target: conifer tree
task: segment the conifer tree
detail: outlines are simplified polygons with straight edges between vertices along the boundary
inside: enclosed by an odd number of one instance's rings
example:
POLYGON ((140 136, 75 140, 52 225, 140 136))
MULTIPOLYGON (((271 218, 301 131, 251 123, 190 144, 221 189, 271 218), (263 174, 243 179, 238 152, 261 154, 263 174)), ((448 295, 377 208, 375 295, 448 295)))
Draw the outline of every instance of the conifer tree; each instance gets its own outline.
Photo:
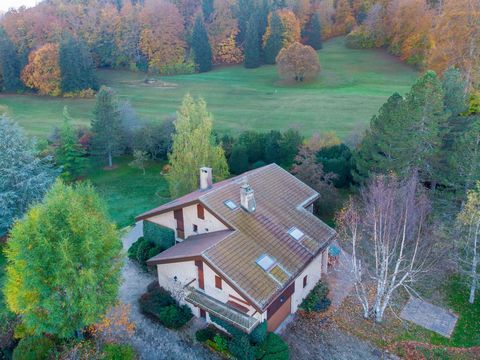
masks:
POLYGON ((0 77, 2 80, 0 83, 0 89, 9 92, 14 92, 22 89, 23 87, 20 77, 21 70, 20 59, 14 45, 2 27, 0 27, 0 77))
POLYGON ((67 106, 65 106, 63 112, 64 122, 60 132, 60 143, 55 152, 55 157, 56 161, 62 168, 62 172, 61 177, 67 181, 72 181, 78 178, 81 174, 85 167, 85 151, 79 143, 75 133, 75 131, 71 123, 72 119, 68 111, 67 106))
POLYGON ((195 21, 192 38, 192 48, 193 50, 195 63, 198 65, 199 72, 206 72, 212 70, 212 50, 209 41, 206 29, 202 19, 199 15, 195 21))
POLYGON ((264 51, 265 63, 270 64, 275 64, 276 58, 283 46, 283 36, 285 29, 281 19, 277 12, 273 12, 269 23, 270 29, 270 34, 264 43, 264 51))
POLYGON ((42 202, 31 207, 24 218, 14 225, 5 252, 7 258, 6 279, 4 289, 5 299, 10 310, 20 316, 23 328, 27 333, 38 336, 48 334, 63 338, 79 335, 85 327, 97 323, 117 299, 122 261, 122 246, 114 224, 109 222, 105 206, 90 184, 80 184, 75 187, 65 185, 59 180, 47 194, 42 202))
POLYGON ((28 139, 20 127, 15 123, 4 116, 0 116, 0 229, 0 237, 8 232, 15 219, 20 219, 31 204, 41 200, 48 189, 50 188, 58 174, 58 170, 54 169, 50 158, 39 158, 33 142, 28 139))
POLYGON ((63 93, 77 92, 86 89, 97 89, 95 70, 92 58, 87 46, 82 42, 69 35, 60 43, 59 54, 59 62, 61 74, 61 88, 63 93))
POLYGON ((306 41, 306 44, 317 50, 321 49, 323 47, 322 40, 322 34, 321 21, 318 12, 315 12, 311 17, 309 21, 305 26, 302 36, 306 41))
POLYGON ((245 42, 244 59, 245 57, 244 64, 245 68, 256 68, 260 66, 261 59, 259 34, 258 32, 255 15, 252 15, 247 25, 247 29, 245 42))
POLYGON ((248 156, 246 148, 242 144, 238 144, 233 147, 231 156, 228 161, 229 167, 232 173, 237 174, 241 174, 248 170, 249 168, 248 156))
POLYGON ((206 20, 206 23, 209 19, 214 10, 214 0, 202 0, 202 10, 205 22, 206 20))
POLYGON ((104 86, 102 86, 96 97, 96 101, 93 113, 93 118, 91 124, 92 134, 92 144, 95 152, 99 155, 107 157, 109 167, 113 166, 112 158, 120 153, 121 149, 121 140, 122 136, 120 116, 119 112, 117 99, 112 89, 104 86))
POLYGON ((222 147, 216 143, 212 130, 212 116, 207 110, 205 101, 201 99, 195 101, 188 93, 184 98, 175 122, 175 133, 173 136, 173 141, 172 150, 168 157, 171 168, 167 176, 172 197, 178 197, 194 190, 198 188, 199 169, 204 166, 212 167, 213 171, 213 176, 215 180, 222 180, 228 176, 228 167, 222 147))

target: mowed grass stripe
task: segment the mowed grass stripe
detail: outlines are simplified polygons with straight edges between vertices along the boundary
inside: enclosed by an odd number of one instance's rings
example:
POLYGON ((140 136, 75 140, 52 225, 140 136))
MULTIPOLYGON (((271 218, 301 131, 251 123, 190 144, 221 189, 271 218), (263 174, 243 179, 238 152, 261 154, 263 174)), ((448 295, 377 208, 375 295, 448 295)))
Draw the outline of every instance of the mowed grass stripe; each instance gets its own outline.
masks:
MULTIPOLYGON (((174 114, 186 93, 204 97, 215 119, 215 129, 221 133, 234 134, 244 130, 268 131, 272 129, 283 130, 293 126, 307 136, 316 132, 335 131, 344 138, 353 130, 367 125, 371 117, 393 92, 406 93, 418 74, 412 69, 381 50, 354 50, 345 48, 343 37, 328 41, 319 53, 322 70, 320 77, 312 83, 287 85, 280 83, 275 66, 263 66, 257 69, 245 69, 241 66, 221 67, 207 73, 164 77, 148 77, 158 81, 154 85, 143 82, 148 75, 123 71, 102 70, 98 72, 100 83, 113 87, 121 99, 128 99, 145 121, 154 122, 161 121, 168 115, 174 114)), ((94 101, 83 99, 60 99, 28 95, 0 95, 0 112, 5 112, 18 121, 31 134, 45 138, 55 126, 61 125, 63 105, 68 105, 71 114, 79 124, 89 125, 94 101)))

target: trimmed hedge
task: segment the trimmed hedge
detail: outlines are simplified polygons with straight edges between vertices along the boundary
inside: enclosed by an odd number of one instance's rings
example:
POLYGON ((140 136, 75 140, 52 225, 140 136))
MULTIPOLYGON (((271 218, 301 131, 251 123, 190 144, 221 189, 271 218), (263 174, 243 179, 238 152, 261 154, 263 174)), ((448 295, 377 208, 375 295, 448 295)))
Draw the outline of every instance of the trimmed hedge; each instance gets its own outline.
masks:
POLYGON ((327 310, 331 304, 331 301, 327 297, 329 290, 327 284, 321 281, 312 289, 312 290, 304 300, 300 306, 301 309, 308 313, 311 312, 322 312, 327 310))
POLYGON ((207 327, 199 330, 195 333, 196 340, 200 342, 205 342, 208 340, 213 340, 213 339, 217 333, 217 331, 213 328, 210 326, 207 327))
POLYGON ((112 344, 107 344, 103 346, 103 355, 102 360, 133 360, 137 357, 135 351, 132 346, 125 344, 118 344, 110 343, 112 344))
POLYGON ((147 241, 152 243, 164 249, 167 249, 175 244, 175 232, 171 229, 154 223, 146 220, 143 220, 143 231, 144 237, 147 241))
POLYGON ((193 316, 190 308, 186 305, 179 306, 176 301, 167 290, 159 287, 149 291, 141 296, 139 300, 141 312, 164 325, 163 326, 174 329, 178 329, 185 325, 193 316))
POLYGON ((21 339, 18 345, 13 352, 12 360, 43 360, 49 359, 53 356, 56 351, 56 347, 54 342, 50 338, 38 336, 30 336, 21 339))

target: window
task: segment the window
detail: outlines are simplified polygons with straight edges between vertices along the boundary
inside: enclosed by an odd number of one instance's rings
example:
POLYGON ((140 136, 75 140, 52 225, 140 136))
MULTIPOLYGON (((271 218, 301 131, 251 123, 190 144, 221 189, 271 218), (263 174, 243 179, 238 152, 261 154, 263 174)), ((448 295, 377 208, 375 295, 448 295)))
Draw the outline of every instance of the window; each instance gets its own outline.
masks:
POLYGON ((229 210, 234 210, 238 207, 237 206, 234 201, 230 200, 227 200, 223 203, 229 208, 231 209, 229 210))
POLYGON ((215 275, 215 287, 219 289, 222 289, 222 280, 219 276, 215 275))
POLYGON ((307 285, 307 280, 308 282, 307 275, 305 275, 303 279, 303 287, 304 289, 307 285))
POLYGON ((292 228, 288 230, 289 235, 293 237, 296 240, 300 240, 304 235, 304 233, 302 231, 295 227, 292 227, 292 228))
POLYGON ((268 255, 264 254, 256 261, 257 263, 262 269, 266 271, 272 267, 275 263, 274 259, 272 258, 268 255))
POLYGON ((201 204, 197 204, 197 217, 200 219, 204 220, 205 218, 204 212, 204 208, 201 204))
POLYGON ((193 232, 198 232, 198 226, 195 224, 193 224, 193 232))

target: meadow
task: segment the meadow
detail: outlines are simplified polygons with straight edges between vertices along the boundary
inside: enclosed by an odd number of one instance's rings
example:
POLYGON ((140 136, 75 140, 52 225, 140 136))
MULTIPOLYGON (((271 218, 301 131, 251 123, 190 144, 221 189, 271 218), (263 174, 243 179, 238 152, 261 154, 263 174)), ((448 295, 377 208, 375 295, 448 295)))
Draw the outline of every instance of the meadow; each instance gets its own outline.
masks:
MULTIPOLYGON (((307 136, 316 132, 335 131, 340 137, 345 137, 353 131, 366 126, 371 117, 392 93, 397 92, 404 95, 417 77, 417 72, 382 50, 352 50, 345 47, 343 38, 337 38, 327 42, 319 53, 322 70, 318 79, 310 83, 300 84, 284 84, 279 81, 275 66, 264 66, 251 70, 241 66, 219 67, 208 73, 162 77, 124 71, 102 70, 98 72, 99 82, 115 89, 121 99, 129 100, 145 121, 161 121, 167 116, 175 113, 186 93, 205 98, 215 119, 214 125, 217 132, 233 134, 246 130, 268 131, 272 129, 284 130, 294 126, 303 134, 307 136)), ((71 114, 79 124, 89 125, 94 99, 66 99, 29 95, 0 95, 0 113, 5 113, 20 123, 30 134, 44 138, 52 131, 53 127, 61 123, 63 106, 68 105, 71 114)))

